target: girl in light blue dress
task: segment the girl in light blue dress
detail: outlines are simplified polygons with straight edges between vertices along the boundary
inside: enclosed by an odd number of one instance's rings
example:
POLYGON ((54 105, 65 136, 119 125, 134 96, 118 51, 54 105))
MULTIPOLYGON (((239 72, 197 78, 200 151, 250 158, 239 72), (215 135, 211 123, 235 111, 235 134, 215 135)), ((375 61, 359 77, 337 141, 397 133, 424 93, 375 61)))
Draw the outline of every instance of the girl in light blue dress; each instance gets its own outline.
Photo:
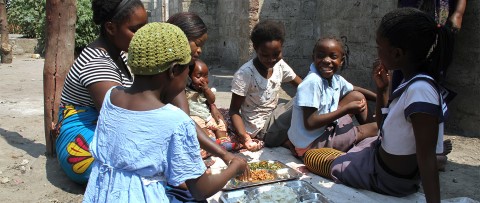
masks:
POLYGON ((203 200, 216 193, 226 184, 228 180, 242 173, 246 167, 246 161, 235 156, 229 163, 228 168, 218 175, 205 174, 206 168, 200 155, 200 148, 193 121, 181 109, 169 104, 174 97, 184 90, 188 73, 188 64, 191 60, 189 43, 183 32, 176 26, 166 23, 150 23, 138 30, 132 40, 129 49, 129 56, 128 63, 136 79, 130 88, 114 87, 107 91, 100 113, 96 129, 90 150, 94 158, 92 170, 84 197, 84 202, 174 202, 179 201, 175 197, 166 195, 165 190, 167 184, 177 186, 182 183, 186 183, 192 196, 197 200, 203 200))

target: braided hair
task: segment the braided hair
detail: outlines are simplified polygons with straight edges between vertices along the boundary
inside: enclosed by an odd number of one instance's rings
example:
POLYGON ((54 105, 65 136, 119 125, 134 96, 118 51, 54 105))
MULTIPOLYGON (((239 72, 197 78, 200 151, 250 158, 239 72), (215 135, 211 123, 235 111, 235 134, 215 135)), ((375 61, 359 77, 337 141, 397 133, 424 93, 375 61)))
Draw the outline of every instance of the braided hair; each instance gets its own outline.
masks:
POLYGON ((280 22, 272 20, 264 20, 255 25, 251 33, 251 34, 250 38, 254 46, 258 46, 263 43, 275 40, 281 41, 282 45, 285 39, 285 26, 280 22))
POLYGON ((400 48, 406 53, 412 63, 419 66, 420 71, 429 75, 438 81, 442 81, 445 77, 447 69, 450 64, 452 59, 453 43, 453 35, 443 26, 437 25, 436 21, 429 15, 415 8, 400 8, 387 13, 382 19, 381 23, 378 29, 379 36, 385 37, 392 46, 400 48))
POLYGON ((323 37, 317 40, 314 47, 313 51, 314 53, 318 46, 319 47, 324 40, 335 40, 341 47, 343 62, 342 66, 340 70, 341 71, 349 67, 350 56, 350 52, 349 48, 347 44, 347 37, 345 36, 341 36, 340 38, 333 36, 329 36, 327 37, 323 37))
POLYGON ((169 23, 173 24, 177 26, 184 32, 188 39, 188 40, 193 41, 201 37, 205 34, 207 33, 207 27, 201 18, 196 14, 192 12, 181 12, 173 15, 167 20, 167 23, 169 23))
POLYGON ((143 8, 143 3, 139 0, 93 0, 92 3, 93 19, 94 23, 101 26, 101 35, 105 35, 105 30, 104 23, 109 22, 121 23, 126 21, 134 11, 136 8, 141 7, 143 8), (121 6, 123 8, 117 8, 121 6), (119 4, 124 3, 121 5, 119 4))

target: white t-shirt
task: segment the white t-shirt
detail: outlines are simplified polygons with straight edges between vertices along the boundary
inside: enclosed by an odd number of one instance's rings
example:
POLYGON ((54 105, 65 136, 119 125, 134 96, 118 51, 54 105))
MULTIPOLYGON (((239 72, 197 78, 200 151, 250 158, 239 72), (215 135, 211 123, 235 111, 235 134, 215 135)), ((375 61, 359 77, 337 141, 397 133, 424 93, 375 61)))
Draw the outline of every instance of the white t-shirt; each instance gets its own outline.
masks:
MULTIPOLYGON (((415 137, 410 117, 414 113, 425 113, 441 117, 443 118, 443 112, 439 105, 439 95, 434 87, 427 82, 422 80, 414 82, 398 97, 393 100, 388 109, 388 114, 383 125, 383 131, 382 148, 387 152, 394 155, 410 155, 416 153, 415 137)), ((443 144, 444 124, 442 119, 439 124, 438 137, 436 149, 436 153, 443 153, 443 144)), ((396 89, 400 89, 405 82, 396 89)))
POLYGON ((240 96, 244 96, 245 100, 241 107, 241 116, 247 133, 249 133, 253 138, 261 130, 271 113, 276 107, 278 103, 278 93, 281 87, 281 83, 293 81, 297 76, 290 66, 283 60, 278 61, 273 68, 273 73, 269 79, 264 78, 256 69, 253 63, 253 59, 252 59, 240 67, 234 75, 232 82, 231 92, 240 96))

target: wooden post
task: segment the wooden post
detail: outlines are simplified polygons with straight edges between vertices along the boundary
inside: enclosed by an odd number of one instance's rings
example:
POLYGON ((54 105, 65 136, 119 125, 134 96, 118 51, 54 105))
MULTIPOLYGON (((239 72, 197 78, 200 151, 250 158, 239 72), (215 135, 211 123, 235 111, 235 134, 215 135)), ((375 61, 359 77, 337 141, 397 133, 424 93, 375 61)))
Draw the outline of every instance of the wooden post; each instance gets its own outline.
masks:
POLYGON ((76 0, 46 0, 46 35, 47 37, 43 77, 44 91, 44 121, 46 144, 46 149, 47 155, 51 155, 55 154, 55 139, 51 135, 51 131, 58 118, 58 108, 65 78, 74 59, 75 32, 76 14, 76 0))
POLYGON ((12 63, 13 55, 12 47, 9 41, 8 21, 7 20, 6 5, 5 0, 0 0, 0 23, 1 27, 0 29, 1 39, 0 44, 1 42, 0 49, 1 59, 1 63, 12 63))

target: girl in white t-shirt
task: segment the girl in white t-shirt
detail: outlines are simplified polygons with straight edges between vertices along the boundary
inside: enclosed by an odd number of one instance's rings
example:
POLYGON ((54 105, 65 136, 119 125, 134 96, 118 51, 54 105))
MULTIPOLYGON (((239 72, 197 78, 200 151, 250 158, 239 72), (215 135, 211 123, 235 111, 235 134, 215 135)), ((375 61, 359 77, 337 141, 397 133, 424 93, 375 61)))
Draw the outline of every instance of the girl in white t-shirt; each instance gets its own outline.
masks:
POLYGON ((417 192, 421 182, 428 202, 440 202, 440 190, 436 154, 443 152, 443 123, 446 107, 440 94, 436 82, 443 78, 447 67, 450 62, 449 46, 448 39, 451 35, 445 27, 437 26, 434 19, 423 12, 412 8, 403 8, 389 12, 384 16, 378 29, 376 38, 378 54, 380 62, 376 64, 373 75, 377 88, 376 120, 379 127, 379 138, 368 138, 362 141, 346 153, 326 148, 308 151, 305 155, 305 160, 310 160, 309 155, 317 158, 310 163, 305 163, 309 168, 323 176, 352 187, 369 190, 393 196, 404 196, 417 192), (401 85, 395 89, 387 103, 389 79, 388 70, 401 70, 405 78, 401 85))
POLYGON ((282 59, 282 53, 285 34, 285 29, 282 23, 270 20, 266 20, 258 23, 253 29, 251 35, 251 39, 257 56, 240 67, 234 75, 232 83, 232 97, 229 112, 233 126, 235 132, 246 149, 253 151, 261 149, 262 143, 251 138, 257 138, 265 141, 266 146, 274 147, 289 143, 288 139, 287 130, 290 125, 291 111, 290 101, 287 105, 278 106, 279 92, 281 88, 281 83, 288 82, 296 87, 301 83, 302 79, 296 75, 292 68, 282 59))

